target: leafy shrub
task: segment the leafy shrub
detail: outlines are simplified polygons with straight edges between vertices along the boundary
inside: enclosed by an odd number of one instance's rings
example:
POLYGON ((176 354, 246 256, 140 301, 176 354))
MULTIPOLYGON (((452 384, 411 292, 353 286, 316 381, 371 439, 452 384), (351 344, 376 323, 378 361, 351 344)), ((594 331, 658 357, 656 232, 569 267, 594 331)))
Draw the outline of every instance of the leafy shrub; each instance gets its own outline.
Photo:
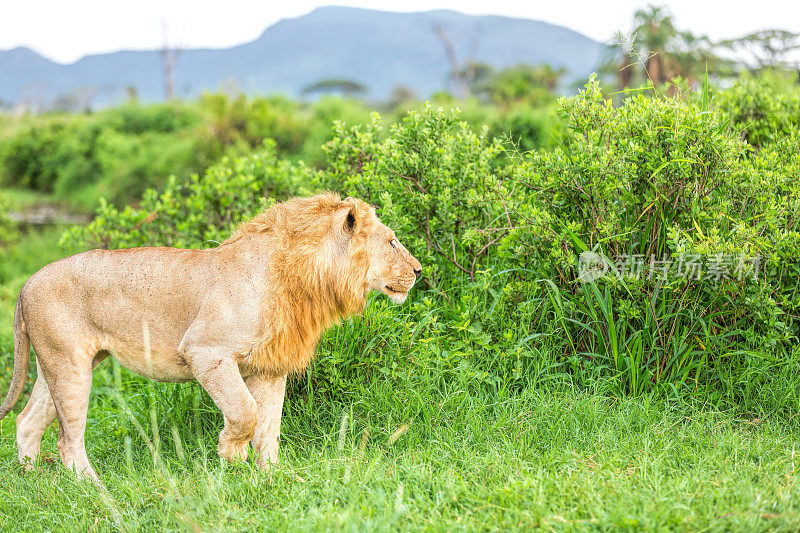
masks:
POLYGON ((511 152, 484 128, 476 132, 453 111, 428 106, 386 129, 378 115, 362 125, 335 124, 333 139, 326 145, 324 170, 316 171, 280 158, 272 145, 258 155, 226 160, 185 184, 173 178, 162 191, 148 190, 140 207, 120 210, 104 203, 91 225, 73 230, 64 242, 112 247, 145 245, 208 246, 226 236, 237 223, 277 198, 329 189, 368 200, 422 262, 430 291, 415 295, 407 308, 372 305, 364 318, 351 321, 324 337, 310 387, 332 394, 347 393, 347 383, 364 379, 403 379, 409 372, 430 373, 467 387, 525 387, 547 372, 568 372, 586 386, 607 381, 617 389, 636 394, 667 383, 674 387, 711 387, 737 394, 769 379, 772 367, 795 364, 798 329, 799 232, 798 135, 787 133, 754 153, 731 127, 725 113, 708 107, 708 93, 702 98, 631 97, 619 108, 612 107, 593 79, 578 96, 558 103, 564 127, 556 147, 523 154, 511 152), (610 263, 631 256, 670 262, 692 254, 706 270, 717 257, 762 256, 766 262, 753 275, 695 279, 677 274, 605 277, 595 280, 579 279, 578 256, 587 251, 610 263))
POLYGON ((127 206, 122 210, 102 200, 93 220, 85 226, 76 226, 63 237, 62 244, 71 250, 89 247, 116 248, 162 245, 181 247, 212 247, 229 236, 237 225, 266 207, 270 198, 285 199, 298 190, 298 181, 311 172, 306 167, 278 159, 273 142, 267 142, 262 150, 254 154, 234 159, 224 158, 201 175, 194 174, 186 183, 172 176, 162 190, 148 189, 137 207, 127 206))
MULTIPOLYGON (((46 124, 37 124, 25 129, 5 140, 0 148, 0 173, 4 184, 25 187, 44 192, 52 192, 62 171, 73 163, 80 164, 79 160, 84 159, 92 150, 98 132, 96 128, 85 128, 83 118, 71 121, 60 119, 46 124)), ((97 169, 83 169, 91 172, 97 169)))
POLYGON ((330 167, 317 185, 351 196, 360 197, 376 205, 380 214, 406 242, 424 264, 428 265, 425 276, 438 283, 453 271, 466 273, 473 279, 484 255, 495 238, 483 231, 503 217, 504 209, 501 203, 493 201, 501 185, 494 171, 505 151, 501 143, 488 137, 488 128, 476 133, 464 122, 458 121, 458 112, 427 107, 422 113, 411 111, 403 121, 392 126, 388 136, 382 141, 380 119, 376 114, 370 124, 348 128, 337 122, 335 138, 326 146, 330 160, 330 167))
POLYGON ((298 155, 308 164, 317 167, 324 167, 329 162, 322 147, 335 135, 331 125, 337 120, 345 123, 354 124, 367 123, 370 118, 370 112, 361 101, 349 100, 334 96, 325 96, 312 105, 307 121, 309 125, 308 135, 304 142, 301 150, 298 155))
MULTIPOLYGON (((473 98, 469 98, 461 102, 447 101, 432 103, 432 107, 441 107, 458 110, 458 120, 467 123, 472 130, 480 131, 485 125, 489 127, 489 137, 501 139, 511 146, 523 152, 542 148, 549 149, 558 144, 562 134, 563 126, 554 106, 549 102, 540 106, 535 106, 525 102, 499 107, 483 103, 473 98)), ((425 114, 426 104, 408 105, 392 116, 395 122, 402 121, 409 111, 425 114)), ((340 120, 347 124, 365 123, 367 120, 355 121, 348 119, 340 120)))
MULTIPOLYGON (((19 128, 5 131, 0 147, 0 183, 51 193, 77 207, 92 210, 101 196, 115 203, 125 203, 138 199, 146 188, 162 185, 173 174, 185 180, 192 173, 202 170, 226 155, 243 155, 259 148, 266 137, 273 140, 278 154, 298 154, 310 131, 305 115, 300 112, 298 104, 282 98, 233 98, 217 94, 203 96, 197 104, 172 103, 147 106, 129 104, 92 115, 56 115, 21 121, 19 128)), ((330 136, 329 123, 325 129, 330 136)))
POLYGON ((153 131, 135 135, 104 129, 98 138, 93 162, 99 167, 99 177, 93 181, 89 181, 78 174, 63 173, 58 182, 55 191, 58 196, 64 198, 78 191, 88 189, 91 193, 90 199, 102 197, 114 202, 123 202, 131 198, 139 198, 148 187, 154 187, 162 184, 169 175, 176 175, 184 179, 208 163, 199 141, 186 134, 161 133, 153 131))
POLYGON ((557 145, 563 132, 563 126, 551 107, 533 107, 526 105, 518 105, 505 110, 491 125, 490 133, 494 137, 507 139, 520 150, 525 152, 537 149, 551 148, 557 145))
POLYGON ((137 135, 148 132, 169 133, 187 129, 198 124, 201 118, 197 110, 190 106, 184 104, 171 102, 170 103, 142 106, 135 103, 130 103, 108 110, 102 114, 102 121, 104 125, 117 132, 137 135))
MULTIPOLYGON (((752 363, 754 357, 785 355, 799 331, 786 320, 786 299, 776 295, 796 292, 798 240, 795 168, 772 151, 751 162, 746 158, 748 146, 728 129, 724 117, 693 102, 676 99, 634 97, 619 109, 604 98, 593 80, 578 97, 560 102, 567 124, 565 145, 550 152, 536 151, 522 162, 516 176, 525 194, 515 200, 516 228, 509 234, 501 250, 515 250, 509 257, 522 267, 539 271, 551 288, 552 318, 564 328, 565 349, 582 365, 605 365, 621 376, 628 390, 638 392, 656 382, 713 376, 723 366, 752 363), (692 280, 685 276, 643 276, 637 279, 615 278, 580 284, 575 266, 578 253, 595 251, 611 262, 625 256, 679 263, 686 256, 696 257, 706 270, 719 258, 747 258, 759 256, 768 261, 768 268, 755 276, 692 280), (764 176, 766 166, 775 170, 764 176)), ((797 149, 793 143, 785 157, 794 157, 797 149)))
POLYGON ((717 95, 714 103, 729 117, 731 129, 754 147, 759 147, 776 141, 800 129, 800 91, 793 82, 786 80, 782 75, 766 73, 758 78, 747 76, 737 81, 733 86, 717 95))
POLYGON ((200 98, 198 106, 205 119, 200 131, 200 144, 208 155, 208 159, 212 161, 223 155, 239 155, 247 153, 260 146, 265 138, 273 139, 278 152, 284 154, 294 154, 299 151, 307 135, 307 126, 298 113, 298 104, 282 97, 256 98, 249 99, 243 95, 231 98, 223 94, 205 94, 200 98))

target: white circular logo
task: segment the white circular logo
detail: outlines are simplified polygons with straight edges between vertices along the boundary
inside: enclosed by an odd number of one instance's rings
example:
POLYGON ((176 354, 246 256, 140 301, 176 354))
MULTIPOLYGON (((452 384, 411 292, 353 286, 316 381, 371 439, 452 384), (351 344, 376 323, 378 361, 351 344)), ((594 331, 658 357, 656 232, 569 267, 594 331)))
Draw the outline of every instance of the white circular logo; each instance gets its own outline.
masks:
POLYGON ((583 251, 578 258, 578 279, 582 282, 592 282, 604 276, 609 269, 607 261, 599 254, 589 251, 583 251))

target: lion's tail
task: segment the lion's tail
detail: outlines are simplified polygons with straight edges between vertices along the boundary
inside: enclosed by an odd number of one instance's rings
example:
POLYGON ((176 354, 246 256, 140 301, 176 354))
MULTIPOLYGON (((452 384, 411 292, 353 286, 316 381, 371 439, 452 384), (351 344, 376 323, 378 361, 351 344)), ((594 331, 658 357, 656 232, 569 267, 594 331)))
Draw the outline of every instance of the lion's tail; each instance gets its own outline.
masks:
POLYGON ((14 344, 14 363, 12 380, 7 394, 5 399, 0 407, 0 419, 4 418, 17 402, 23 390, 26 381, 30 359, 30 339, 25 326, 22 314, 22 297, 20 296, 17 301, 15 310, 13 330, 14 344))

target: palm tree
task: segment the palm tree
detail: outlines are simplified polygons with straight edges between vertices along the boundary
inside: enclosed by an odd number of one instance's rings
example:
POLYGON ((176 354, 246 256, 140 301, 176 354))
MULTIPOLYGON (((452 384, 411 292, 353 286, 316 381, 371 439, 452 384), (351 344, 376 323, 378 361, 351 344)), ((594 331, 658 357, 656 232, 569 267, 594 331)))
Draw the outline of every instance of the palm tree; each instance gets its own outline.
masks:
POLYGON ((778 29, 769 29, 752 33, 739 38, 722 41, 720 45, 742 53, 746 57, 741 61, 756 69, 782 69, 797 68, 795 64, 789 59, 793 53, 800 49, 800 34, 778 29))
POLYGON ((634 14, 634 38, 637 45, 646 53, 645 66, 645 75, 657 86, 669 80, 665 67, 669 57, 668 49, 672 40, 676 37, 677 33, 672 20, 672 16, 666 7, 650 5, 643 9, 637 10, 634 14))
MULTIPOLYGON (((705 36, 698 36, 688 32, 679 31, 675 28, 670 12, 664 7, 649 5, 646 9, 637 10, 634 14, 632 32, 626 37, 619 33, 615 36, 614 43, 607 47, 609 54, 605 59, 601 67, 608 73, 613 72, 616 76, 620 90, 638 83, 640 73, 644 80, 649 79, 654 86, 660 86, 677 77, 684 78, 690 86, 696 86, 700 79, 705 75, 706 69, 714 68, 717 74, 732 70, 731 61, 719 57, 715 52, 715 45, 705 36)), ((669 90, 674 94, 678 91, 674 87, 669 90)))

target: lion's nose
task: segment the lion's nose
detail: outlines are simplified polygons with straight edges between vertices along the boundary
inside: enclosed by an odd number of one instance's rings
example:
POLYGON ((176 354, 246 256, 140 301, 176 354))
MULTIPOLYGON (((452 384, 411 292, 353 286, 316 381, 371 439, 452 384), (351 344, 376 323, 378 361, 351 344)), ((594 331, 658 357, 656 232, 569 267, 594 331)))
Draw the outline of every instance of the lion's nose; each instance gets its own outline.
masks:
POLYGON ((414 269, 414 273, 417 279, 418 278, 421 276, 422 272, 422 270, 420 269, 414 269))

